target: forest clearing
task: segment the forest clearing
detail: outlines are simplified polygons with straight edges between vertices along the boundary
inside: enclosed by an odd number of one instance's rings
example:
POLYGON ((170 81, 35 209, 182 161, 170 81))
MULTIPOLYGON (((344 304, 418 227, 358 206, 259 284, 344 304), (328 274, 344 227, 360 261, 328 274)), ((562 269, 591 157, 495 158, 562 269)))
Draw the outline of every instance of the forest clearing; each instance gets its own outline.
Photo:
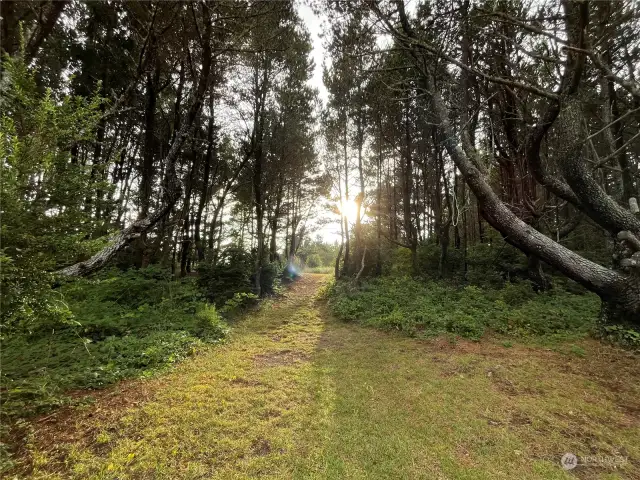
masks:
POLYGON ((581 341, 582 355, 570 352, 568 344, 557 350, 517 344, 508 348, 495 341, 480 342, 413 339, 332 320, 324 300, 316 296, 326 276, 308 273, 283 298, 267 302, 240 322, 226 345, 211 348, 181 364, 171 373, 147 380, 134 380, 95 394, 96 401, 79 407, 63 409, 34 422, 20 469, 36 478, 300 478, 427 478, 520 478, 636 478, 640 473, 640 458, 638 408, 640 369, 635 355, 591 341, 581 341), (612 464, 583 465, 568 473, 559 462, 567 451, 582 457, 595 453, 611 458, 612 464))
POLYGON ((5 478, 189 479, 194 478, 548 479, 640 479, 640 3, 635 0, 209 0, 164 1, 106 0, 1 0, 0 15, 0 473, 5 478))

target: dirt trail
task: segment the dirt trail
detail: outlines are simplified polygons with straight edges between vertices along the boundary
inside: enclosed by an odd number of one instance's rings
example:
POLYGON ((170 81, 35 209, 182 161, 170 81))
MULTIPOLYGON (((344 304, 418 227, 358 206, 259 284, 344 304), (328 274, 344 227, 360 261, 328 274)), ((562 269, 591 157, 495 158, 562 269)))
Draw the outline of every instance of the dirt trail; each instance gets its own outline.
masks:
POLYGON ((609 351, 600 349, 588 358, 576 358, 542 349, 516 346, 508 349, 492 343, 422 341, 335 321, 328 315, 326 305, 314 297, 327 276, 306 274, 281 298, 264 302, 260 309, 234 325, 229 341, 193 356, 169 373, 150 379, 125 382, 95 395, 96 401, 83 407, 62 409, 35 423, 23 456, 22 473, 31 478, 171 479, 258 478, 481 479, 640 478, 640 422, 638 416, 639 382, 623 382, 623 378, 640 378, 636 360, 610 356, 609 351), (569 473, 560 468, 559 458, 568 451, 580 455, 597 454, 619 459, 617 467, 581 466, 569 473))

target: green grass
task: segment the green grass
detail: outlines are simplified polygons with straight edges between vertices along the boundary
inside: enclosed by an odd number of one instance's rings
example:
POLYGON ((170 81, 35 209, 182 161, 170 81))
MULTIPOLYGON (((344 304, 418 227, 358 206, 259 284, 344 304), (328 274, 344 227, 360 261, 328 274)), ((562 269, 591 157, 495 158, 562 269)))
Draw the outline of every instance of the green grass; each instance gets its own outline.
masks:
POLYGON ((584 337, 594 326, 599 308, 599 298, 591 293, 573 294, 558 288, 546 293, 535 293, 528 283, 506 284, 502 289, 482 288, 476 286, 458 287, 446 283, 424 282, 407 277, 381 277, 365 281, 361 288, 356 289, 350 282, 340 282, 328 288, 329 303, 333 313, 341 320, 352 321, 387 330, 399 330, 411 336, 426 338, 444 334, 449 334, 476 340, 482 337, 487 331, 520 338, 534 338, 539 341, 562 340, 584 337))
POLYGON ((26 441, 14 473, 49 479, 64 478, 242 479, 255 477, 285 479, 439 479, 502 479, 638 478, 640 453, 638 413, 640 393, 640 370, 636 356, 591 340, 576 341, 556 351, 511 342, 509 348, 489 340, 478 342, 416 339, 332 319, 324 302, 312 299, 324 277, 306 274, 283 299, 268 301, 235 327, 228 342, 181 363, 167 375, 123 384, 101 393, 92 405, 60 410, 43 421, 33 421, 23 428, 26 441), (580 466, 570 474, 562 470, 559 460, 566 451, 581 455, 623 456, 626 460, 619 468, 580 466))

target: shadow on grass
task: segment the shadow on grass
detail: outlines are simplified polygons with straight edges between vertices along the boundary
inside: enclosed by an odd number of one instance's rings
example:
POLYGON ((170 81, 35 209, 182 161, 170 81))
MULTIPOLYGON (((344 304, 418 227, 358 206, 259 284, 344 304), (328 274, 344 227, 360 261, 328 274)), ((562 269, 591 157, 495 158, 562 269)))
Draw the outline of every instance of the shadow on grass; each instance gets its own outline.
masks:
POLYGON ((507 478, 640 478, 640 459, 637 385, 640 374, 636 360, 619 350, 587 342, 588 358, 581 358, 541 349, 519 346, 508 349, 490 342, 460 342, 454 345, 443 339, 421 341, 331 320, 325 306, 319 305, 321 316, 327 320, 313 355, 310 390, 315 392, 313 411, 304 416, 313 418, 299 443, 306 445, 295 471, 297 478, 507 478), (567 451, 591 462, 568 472, 561 467, 560 459, 567 451), (630 381, 620 384, 611 384, 613 370, 630 381))
POLYGON ((325 276, 305 274, 282 298, 269 300, 236 325, 229 342, 186 361, 169 374, 132 385, 129 389, 98 400, 88 409, 71 411, 46 425, 35 424, 23 473, 38 478, 163 478, 400 479, 495 479, 640 478, 638 405, 640 376, 637 359, 596 343, 583 343, 581 357, 517 344, 508 348, 487 341, 450 343, 443 339, 425 341, 332 320, 323 302, 313 298, 325 276), (581 466, 567 474, 558 462, 566 451, 580 456, 625 457, 619 469, 600 465, 581 466))

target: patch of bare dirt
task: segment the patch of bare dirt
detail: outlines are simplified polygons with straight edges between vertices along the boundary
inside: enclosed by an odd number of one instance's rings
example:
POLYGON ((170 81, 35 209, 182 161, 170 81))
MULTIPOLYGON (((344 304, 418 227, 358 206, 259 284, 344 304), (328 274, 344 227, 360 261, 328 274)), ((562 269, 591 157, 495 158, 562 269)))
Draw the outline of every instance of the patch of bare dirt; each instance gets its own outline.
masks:
POLYGON ((283 414, 278 410, 269 408, 260 414, 260 417, 264 419, 276 418, 281 416, 283 414))
POLYGON ((517 411, 511 415, 509 422, 513 426, 520 426, 531 425, 532 421, 530 417, 523 412, 517 411))
POLYGON ((264 456, 269 454, 272 450, 271 444, 267 439, 263 438, 259 438, 252 441, 251 449, 254 455, 259 456, 264 456))
POLYGON ((74 400, 73 405, 62 407, 46 415, 34 418, 23 428, 13 428, 8 442, 16 447, 11 453, 18 461, 16 468, 7 474, 29 475, 33 468, 33 460, 26 446, 25 438, 28 434, 39 451, 47 452, 51 459, 50 471, 56 471, 64 467, 67 451, 60 446, 71 444, 92 445, 98 433, 94 425, 114 423, 124 410, 137 406, 150 400, 156 391, 149 382, 137 379, 124 381, 101 390, 81 390, 69 392, 68 396, 74 400))
MULTIPOLYGON (((522 394, 541 395, 546 392, 538 388, 516 384, 506 377, 510 368, 518 368, 522 363, 534 361, 540 364, 542 368, 578 378, 592 381, 607 389, 618 408, 636 423, 640 425, 640 399, 637 394, 637 380, 640 376, 640 357, 638 353, 628 352, 614 346, 608 345, 594 339, 585 339, 576 343, 586 351, 585 356, 578 356, 566 351, 559 351, 538 346, 517 345, 507 348, 492 339, 484 339, 480 342, 467 341, 462 339, 452 342, 443 337, 434 339, 417 341, 421 347, 428 349, 436 363, 447 362, 446 357, 452 357, 461 354, 470 354, 495 361, 508 367, 507 369, 493 369, 487 373, 498 390, 510 396, 522 394), (433 356, 434 351, 441 355, 433 356)), ((441 375, 447 377, 459 373, 456 368, 449 367, 445 364, 441 375)))
POLYGON ((306 360, 308 357, 305 353, 289 350, 282 350, 278 351, 255 355, 253 358, 254 362, 259 366, 264 366, 268 367, 275 366, 289 365, 301 362, 306 360))
POLYGON ((236 377, 229 382, 235 385, 249 387, 262 385, 262 382, 255 380, 251 380, 240 377, 236 377))

